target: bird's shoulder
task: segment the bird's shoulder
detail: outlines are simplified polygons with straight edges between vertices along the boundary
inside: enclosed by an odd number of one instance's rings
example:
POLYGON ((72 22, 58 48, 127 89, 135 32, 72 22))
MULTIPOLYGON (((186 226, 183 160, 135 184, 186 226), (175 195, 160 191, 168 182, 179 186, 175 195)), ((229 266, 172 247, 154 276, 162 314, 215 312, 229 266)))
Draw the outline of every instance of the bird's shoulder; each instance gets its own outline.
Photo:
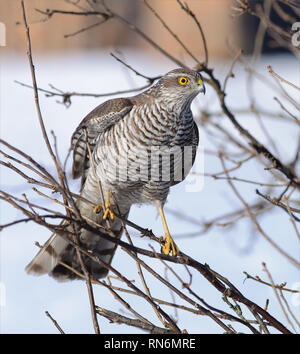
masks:
POLYGON ((116 99, 111 99, 104 102, 94 108, 91 112, 87 114, 81 122, 78 128, 87 127, 92 124, 92 125, 97 124, 101 124, 103 120, 109 119, 113 119, 113 117, 121 118, 127 114, 131 110, 134 105, 134 101, 129 98, 114 98, 116 99))
POLYGON ((136 102, 130 98, 116 98, 114 99, 110 99, 99 105, 86 115, 74 132, 71 138, 71 150, 73 150, 73 178, 78 178, 79 176, 83 176, 83 184, 85 179, 85 171, 87 171, 89 167, 89 154, 87 146, 87 142, 92 153, 99 137, 103 133, 122 119, 130 112, 136 102))

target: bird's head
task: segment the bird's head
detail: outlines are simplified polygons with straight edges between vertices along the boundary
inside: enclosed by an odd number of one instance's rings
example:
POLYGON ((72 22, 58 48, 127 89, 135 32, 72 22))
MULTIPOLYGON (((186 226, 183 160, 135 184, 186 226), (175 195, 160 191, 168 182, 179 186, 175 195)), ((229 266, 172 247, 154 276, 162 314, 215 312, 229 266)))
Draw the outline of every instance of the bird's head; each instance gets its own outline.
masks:
POLYGON ((171 71, 166 74, 161 78, 157 84, 159 88, 159 95, 164 99, 178 100, 187 102, 191 102, 199 92, 205 94, 205 88, 202 76, 196 71, 185 68, 179 68, 171 71))

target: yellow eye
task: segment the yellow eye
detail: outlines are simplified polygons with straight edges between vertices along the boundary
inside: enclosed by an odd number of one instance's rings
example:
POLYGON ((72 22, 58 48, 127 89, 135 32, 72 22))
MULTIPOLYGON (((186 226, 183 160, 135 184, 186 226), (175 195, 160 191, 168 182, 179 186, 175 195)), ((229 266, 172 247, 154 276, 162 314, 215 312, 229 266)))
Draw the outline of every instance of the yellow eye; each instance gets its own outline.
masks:
POLYGON ((203 83, 203 82, 200 78, 198 81, 198 85, 202 85, 203 83))
POLYGON ((178 80, 178 82, 182 85, 186 85, 191 81, 186 77, 180 77, 178 80))

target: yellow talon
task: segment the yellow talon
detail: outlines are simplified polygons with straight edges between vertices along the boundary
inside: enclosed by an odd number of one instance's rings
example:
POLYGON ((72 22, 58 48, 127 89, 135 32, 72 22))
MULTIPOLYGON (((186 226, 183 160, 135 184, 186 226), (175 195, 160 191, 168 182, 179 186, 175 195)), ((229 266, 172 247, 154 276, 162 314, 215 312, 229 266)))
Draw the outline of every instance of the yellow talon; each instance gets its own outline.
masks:
POLYGON ((110 192, 108 191, 106 192, 106 196, 105 205, 106 209, 104 213, 103 218, 105 221, 108 217, 112 220, 114 220, 115 216, 112 210, 110 200, 110 192))
POLYGON ((179 253, 179 249, 178 247, 171 236, 167 225, 163 210, 162 206, 160 202, 158 202, 158 210, 160 214, 162 221, 165 234, 165 238, 163 246, 162 245, 161 250, 164 254, 169 255, 171 250, 173 256, 177 256, 179 253))
MULTIPOLYGON (((114 212, 112 210, 110 200, 110 191, 106 192, 105 207, 104 215, 103 216, 103 220, 105 220, 109 217, 112 220, 114 220, 115 216, 114 212)), ((100 213, 103 209, 103 205, 101 203, 100 205, 96 205, 93 210, 95 214, 96 214, 100 213)))
POLYGON ((93 210, 94 213, 97 214, 101 212, 102 208, 102 204, 98 205, 96 205, 93 210))
POLYGON ((163 245, 161 248, 162 252, 167 255, 169 255, 171 250, 173 256, 177 256, 179 253, 179 249, 178 247, 169 233, 168 232, 165 236, 165 240, 163 245))

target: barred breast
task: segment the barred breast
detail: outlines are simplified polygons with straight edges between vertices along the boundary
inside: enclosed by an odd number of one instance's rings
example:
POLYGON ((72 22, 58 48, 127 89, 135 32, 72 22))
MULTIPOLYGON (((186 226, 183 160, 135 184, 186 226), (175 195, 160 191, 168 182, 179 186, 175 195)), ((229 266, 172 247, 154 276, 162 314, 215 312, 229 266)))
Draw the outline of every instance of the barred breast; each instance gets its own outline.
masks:
POLYGON ((158 200, 164 203, 166 199, 171 185, 175 184, 174 180, 180 181, 184 179, 183 173, 183 148, 191 146, 193 129, 194 125, 192 114, 188 106, 178 109, 175 104, 166 106, 163 101, 155 100, 155 102, 135 106, 126 117, 101 136, 95 152, 95 164, 97 168, 97 176, 102 182, 106 190, 111 190, 118 195, 118 203, 143 203, 158 200))

